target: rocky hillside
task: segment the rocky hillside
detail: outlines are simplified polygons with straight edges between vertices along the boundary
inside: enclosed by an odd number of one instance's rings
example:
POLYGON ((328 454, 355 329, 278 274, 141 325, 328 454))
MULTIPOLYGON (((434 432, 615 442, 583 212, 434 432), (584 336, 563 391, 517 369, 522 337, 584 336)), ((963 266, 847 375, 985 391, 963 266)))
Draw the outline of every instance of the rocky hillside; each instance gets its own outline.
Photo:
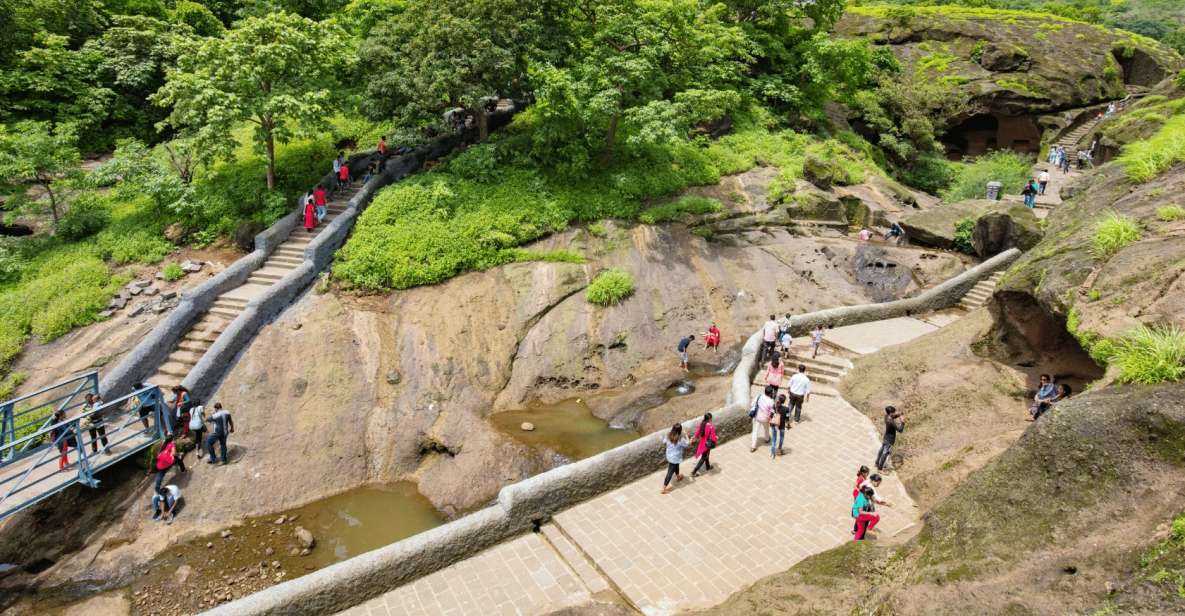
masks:
POLYGON ((870 6, 851 8, 836 29, 849 37, 865 37, 876 43, 888 46, 903 63, 927 73, 930 77, 959 87, 969 94, 969 116, 978 113, 1006 115, 1031 114, 1084 106, 1126 96, 1130 86, 1151 87, 1177 71, 1182 59, 1170 49, 1138 35, 1043 14, 949 6, 870 6))

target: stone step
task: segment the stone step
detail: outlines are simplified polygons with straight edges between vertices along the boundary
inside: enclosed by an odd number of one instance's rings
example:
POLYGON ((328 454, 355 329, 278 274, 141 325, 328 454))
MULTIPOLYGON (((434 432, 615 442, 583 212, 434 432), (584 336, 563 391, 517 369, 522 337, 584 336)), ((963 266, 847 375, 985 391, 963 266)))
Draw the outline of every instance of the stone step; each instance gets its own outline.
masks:
POLYGON ((191 332, 200 332, 216 334, 221 333, 230 321, 221 315, 215 315, 208 312, 200 320, 191 327, 191 332))
POLYGON ((784 358, 787 365, 787 375, 797 371, 797 366, 801 364, 807 367, 806 373, 812 380, 818 377, 841 378, 848 370, 826 365, 812 363, 807 359, 803 359, 792 357, 784 358))
POLYGON ((231 304, 237 304, 245 306, 247 304, 247 300, 242 299, 223 295, 218 298, 215 302, 225 302, 231 304))
MULTIPOLYGON (((168 361, 157 369, 157 374, 161 375, 165 375, 178 381, 187 376, 193 365, 182 364, 178 362, 168 361)), ((158 384, 163 381, 157 379, 158 384)))
POLYGON ((278 267, 263 267, 251 273, 251 277, 266 279, 277 281, 281 279, 289 273, 292 270, 288 268, 283 268, 276 266, 278 267))
POLYGON ((261 278, 253 275, 248 278, 247 283, 248 284, 264 286, 270 286, 274 284, 279 279, 261 278))
POLYGON ((176 349, 168 357, 165 363, 170 363, 175 362, 181 364, 187 364, 191 366, 195 365, 202 357, 205 352, 199 352, 176 349))
POLYGON ((305 252, 304 245, 296 246, 298 245, 293 245, 289 246, 281 245, 272 253, 273 255, 286 256, 292 256, 303 260, 305 252))
POLYGON ((216 306, 212 306, 207 312, 210 314, 216 315, 225 319, 232 320, 238 317, 242 309, 236 310, 216 306))
POLYGON ((991 291, 985 290, 973 289, 964 295, 965 298, 977 299, 981 299, 985 300, 992 295, 991 291))
POLYGON ((303 257, 297 256, 289 256, 288 253, 283 254, 272 254, 265 263, 263 267, 276 266, 285 266, 289 269, 294 269, 303 263, 303 257))
POLYGON ((198 340, 194 340, 187 337, 181 340, 177 346, 178 350, 186 351, 204 354, 209 349, 213 342, 214 341, 198 340))
POLYGON ((201 344, 212 344, 218 337, 221 332, 199 331, 191 329, 190 331, 186 333, 182 340, 184 343, 201 344))
POLYGON ((842 374, 847 372, 851 367, 851 363, 842 358, 832 356, 825 353, 817 357, 813 358, 808 354, 797 353, 791 348, 791 352, 786 359, 787 362, 794 365, 801 363, 808 367, 808 372, 813 368, 820 370, 827 370, 842 374))
POLYGON ((213 302, 212 307, 238 312, 245 308, 247 302, 232 298, 224 298, 220 297, 213 302))

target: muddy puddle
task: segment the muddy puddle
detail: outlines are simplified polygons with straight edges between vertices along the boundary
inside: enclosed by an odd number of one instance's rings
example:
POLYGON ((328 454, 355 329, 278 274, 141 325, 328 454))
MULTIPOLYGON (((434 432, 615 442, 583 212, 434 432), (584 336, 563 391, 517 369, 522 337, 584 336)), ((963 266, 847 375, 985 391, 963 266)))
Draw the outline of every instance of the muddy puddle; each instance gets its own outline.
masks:
POLYGON ((641 436, 639 432, 626 428, 612 427, 610 423, 595 416, 583 398, 575 398, 551 404, 539 404, 520 410, 497 413, 490 420, 501 431, 531 447, 551 450, 573 461, 589 457, 629 442, 641 436), (534 431, 525 431, 520 428, 524 422, 534 424, 534 431))

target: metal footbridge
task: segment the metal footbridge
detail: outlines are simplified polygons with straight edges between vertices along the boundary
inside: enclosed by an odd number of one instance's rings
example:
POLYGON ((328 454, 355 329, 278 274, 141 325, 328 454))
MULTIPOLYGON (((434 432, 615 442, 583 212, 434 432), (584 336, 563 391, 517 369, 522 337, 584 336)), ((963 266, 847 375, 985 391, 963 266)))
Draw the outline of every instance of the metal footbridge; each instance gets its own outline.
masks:
POLYGON ((111 400, 98 400, 98 371, 92 371, 0 404, 0 521, 76 484, 96 487, 99 483, 96 473, 148 448, 169 433, 171 426, 159 386, 151 385, 111 400), (96 402, 87 405, 86 394, 94 396, 96 402))

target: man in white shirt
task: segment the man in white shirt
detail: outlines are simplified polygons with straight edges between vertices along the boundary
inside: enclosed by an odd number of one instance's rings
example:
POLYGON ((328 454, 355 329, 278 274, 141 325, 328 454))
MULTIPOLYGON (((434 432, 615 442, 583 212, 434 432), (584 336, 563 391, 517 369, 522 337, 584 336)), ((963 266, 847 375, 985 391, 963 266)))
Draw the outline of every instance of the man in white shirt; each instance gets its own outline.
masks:
POLYGON ((171 484, 158 489, 156 494, 152 497, 153 521, 159 520, 171 523, 176 508, 180 498, 181 492, 178 486, 171 484))
POLYGON ((805 373, 807 368, 802 364, 798 364, 798 372, 791 377, 789 383, 789 402, 791 411, 794 416, 794 421, 798 424, 801 420, 801 413, 804 402, 809 398, 811 387, 811 383, 809 378, 805 373))
POLYGON ((1050 175, 1047 169, 1043 169, 1040 173, 1038 177, 1039 189, 1039 195, 1045 195, 1047 185, 1050 180, 1050 175))
POLYGON ((762 326, 763 343, 762 352, 758 363, 763 363, 769 360, 773 353, 778 336, 779 328, 775 315, 771 314, 768 321, 762 326))
POLYGON ((874 473, 868 479, 873 491, 872 498, 875 504, 889 507, 893 506, 890 502, 880 496, 878 489, 882 481, 881 475, 874 473))

